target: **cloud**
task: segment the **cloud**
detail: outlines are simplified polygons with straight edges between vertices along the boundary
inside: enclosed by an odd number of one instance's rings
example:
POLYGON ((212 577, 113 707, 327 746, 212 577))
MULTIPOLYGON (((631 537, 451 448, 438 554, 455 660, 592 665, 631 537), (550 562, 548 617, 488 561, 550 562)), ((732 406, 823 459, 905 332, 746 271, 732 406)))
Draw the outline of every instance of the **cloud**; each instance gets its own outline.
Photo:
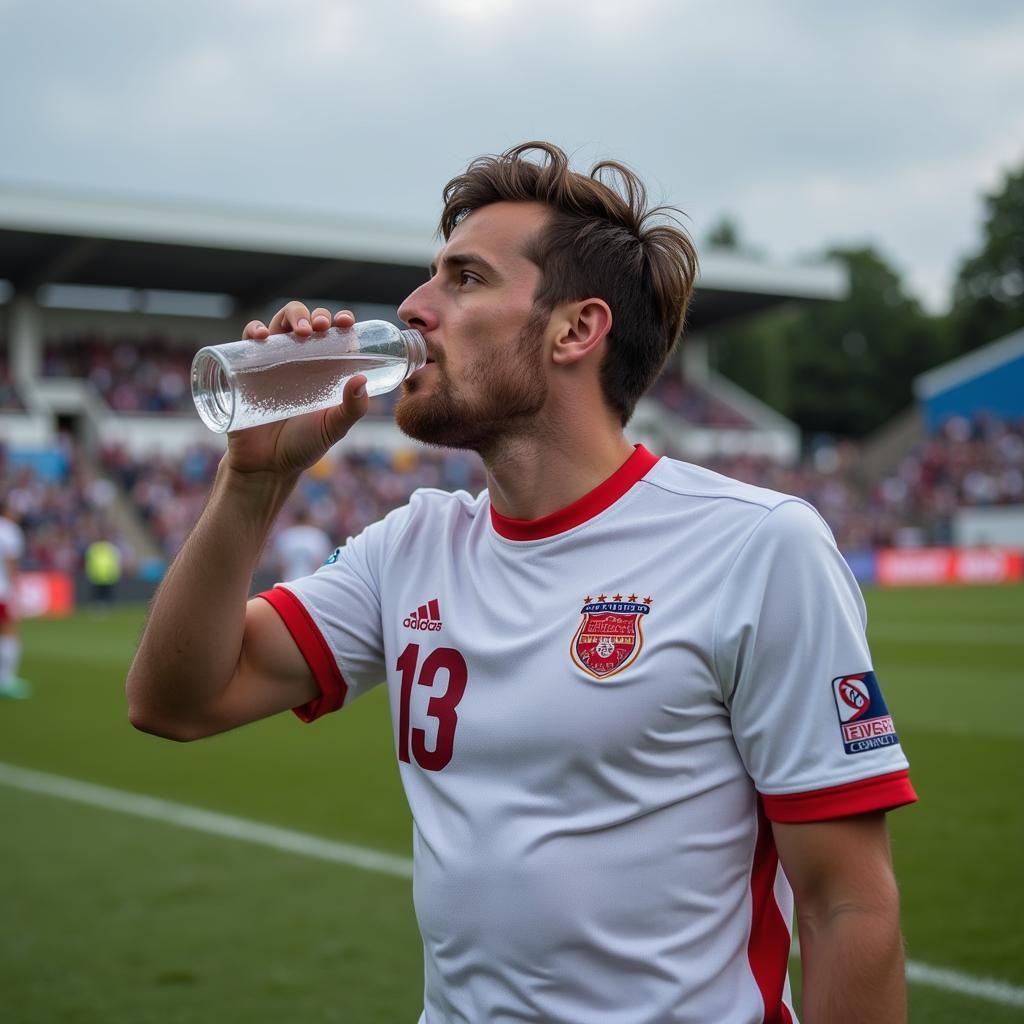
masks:
POLYGON ((438 0, 296 0, 285 9, 275 0, 172 0, 33 3, 1 0, 5 30, 0 39, 0 133, 17 143, 0 151, 0 177, 426 224, 437 216, 441 184, 473 157, 531 138, 549 138, 578 153, 580 166, 608 156, 626 160, 647 178, 653 197, 676 202, 692 216, 696 235, 722 213, 734 215, 747 235, 778 256, 856 237, 875 241, 919 279, 949 275, 976 233, 981 213, 978 192, 995 184, 1005 166, 1023 161, 1024 5, 999 1, 971 6, 949 0, 911 0, 895 5, 644 0, 438 0))

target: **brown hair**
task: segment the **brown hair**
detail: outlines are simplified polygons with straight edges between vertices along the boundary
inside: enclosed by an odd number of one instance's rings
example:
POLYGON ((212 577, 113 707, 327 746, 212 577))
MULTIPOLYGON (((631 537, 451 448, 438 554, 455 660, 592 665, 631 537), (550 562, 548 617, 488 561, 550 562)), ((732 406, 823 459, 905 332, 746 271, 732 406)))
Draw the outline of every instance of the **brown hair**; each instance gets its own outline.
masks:
POLYGON ((530 245, 526 254, 542 271, 535 302, 549 310, 559 303, 598 297, 609 303, 614 320, 600 377, 604 397, 626 425, 641 395, 654 382, 681 332, 697 271, 697 252, 690 238, 678 224, 678 210, 663 205, 648 210, 646 189, 636 174, 618 161, 601 161, 586 175, 571 170, 566 152, 547 142, 527 142, 496 156, 479 157, 444 187, 440 231, 446 241, 462 219, 480 207, 503 201, 540 201, 553 209, 552 219, 530 245), (526 158, 534 150, 543 155, 540 163, 526 158))

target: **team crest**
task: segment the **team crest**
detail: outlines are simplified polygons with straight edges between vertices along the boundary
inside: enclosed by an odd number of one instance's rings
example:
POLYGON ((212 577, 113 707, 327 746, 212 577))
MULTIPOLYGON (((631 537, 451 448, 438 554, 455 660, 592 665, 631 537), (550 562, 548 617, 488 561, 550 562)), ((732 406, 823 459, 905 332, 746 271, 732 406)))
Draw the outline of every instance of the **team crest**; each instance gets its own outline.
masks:
POLYGON ((636 594, 607 596, 602 594, 595 599, 587 595, 581 610, 581 621, 571 644, 570 651, 573 661, 587 674, 597 679, 606 679, 622 671, 635 661, 643 646, 642 620, 650 611, 651 597, 638 598, 636 594))

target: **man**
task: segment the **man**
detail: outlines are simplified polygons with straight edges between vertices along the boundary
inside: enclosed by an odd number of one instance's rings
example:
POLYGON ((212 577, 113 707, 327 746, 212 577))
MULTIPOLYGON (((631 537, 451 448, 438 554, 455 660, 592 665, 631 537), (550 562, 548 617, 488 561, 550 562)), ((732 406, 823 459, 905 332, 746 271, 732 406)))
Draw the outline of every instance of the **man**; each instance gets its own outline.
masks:
POLYGON ((31 684, 17 676, 21 652, 21 643, 17 627, 17 583, 20 567, 20 560, 24 552, 24 536, 11 511, 6 508, 0 508, 0 698, 13 699, 26 699, 31 696, 32 690, 31 684))
POLYGON ((91 588, 94 606, 105 613, 109 612, 113 607, 122 572, 122 558, 120 549, 107 535, 107 531, 101 531, 101 534, 86 547, 83 558, 85 574, 91 588))
POLYGON ((323 564, 332 551, 332 544, 327 534, 313 523, 312 513, 303 506, 295 513, 294 522, 279 532, 273 543, 273 555, 279 578, 283 581, 290 581, 310 574, 323 564))
MULTIPOLYGON (((127 683, 134 725, 181 741, 209 735, 291 707, 306 721, 341 707, 386 677, 400 771, 414 817, 414 899, 425 946, 425 1024, 528 1021, 564 1024, 793 1021, 786 976, 793 887, 801 936, 806 1021, 833 1024, 902 1021, 905 999, 897 901, 883 811, 914 800, 902 754, 872 671, 860 594, 821 519, 803 502, 655 456, 626 442, 622 428, 677 340, 696 271, 696 254, 684 233, 648 214, 642 183, 618 164, 577 175, 553 145, 531 144, 474 163, 445 188, 441 249, 429 279, 402 303, 398 315, 425 336, 430 362, 407 381, 395 417, 406 433, 431 443, 478 450, 487 468, 489 489, 478 497, 425 490, 341 548, 318 573, 245 602, 259 550, 298 476, 354 425, 367 409, 361 377, 348 382, 341 407, 232 435, 206 510, 161 587, 127 683)), ((330 326, 330 312, 291 302, 267 324, 250 322, 247 337, 292 329, 305 336, 330 326)))

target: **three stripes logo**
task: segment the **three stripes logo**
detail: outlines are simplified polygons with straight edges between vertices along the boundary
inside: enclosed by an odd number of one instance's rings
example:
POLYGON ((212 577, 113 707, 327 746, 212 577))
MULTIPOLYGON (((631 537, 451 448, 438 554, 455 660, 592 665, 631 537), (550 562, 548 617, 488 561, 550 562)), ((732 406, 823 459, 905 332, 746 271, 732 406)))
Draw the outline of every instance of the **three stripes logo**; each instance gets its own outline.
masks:
POLYGON ((434 598, 420 607, 403 620, 403 626, 410 629, 428 631, 440 631, 442 627, 441 615, 438 600, 434 598))

